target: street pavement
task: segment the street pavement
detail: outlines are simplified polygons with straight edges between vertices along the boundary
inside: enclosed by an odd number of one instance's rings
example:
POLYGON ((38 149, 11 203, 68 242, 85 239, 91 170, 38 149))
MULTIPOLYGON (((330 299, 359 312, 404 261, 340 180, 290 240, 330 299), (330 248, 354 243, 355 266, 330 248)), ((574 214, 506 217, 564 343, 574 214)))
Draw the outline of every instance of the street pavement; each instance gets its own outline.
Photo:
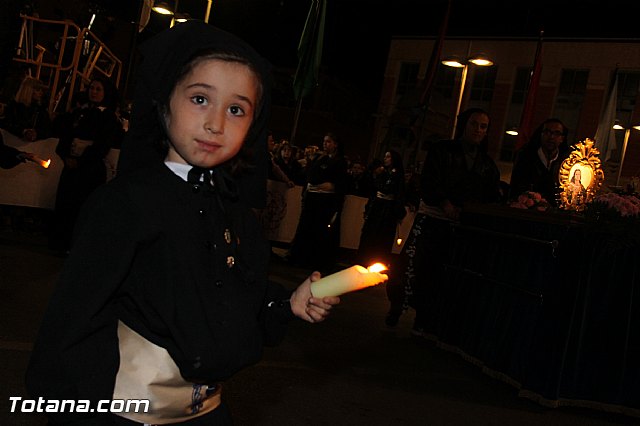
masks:
MULTIPOLYGON (((410 334, 413 312, 406 312, 393 330, 383 325, 387 304, 384 286, 379 286, 346 295, 327 321, 317 324, 294 321, 284 342, 280 346, 266 349, 261 362, 240 372, 225 384, 223 394, 232 411, 237 426, 325 425, 436 425, 576 425, 584 426, 640 424, 640 419, 577 408, 548 409, 518 397, 516 389, 482 373, 479 368, 465 361, 456 354, 439 349, 434 343, 410 334)), ((65 258, 47 249, 45 234, 38 228, 17 230, 6 226, 0 233, 0 371, 3 385, 0 391, 0 426, 13 425, 37 426, 47 424, 38 414, 10 413, 10 396, 26 396, 23 382, 24 372, 39 323, 65 258)), ((274 253, 270 279, 292 289, 307 276, 310 271, 290 266, 274 253)))

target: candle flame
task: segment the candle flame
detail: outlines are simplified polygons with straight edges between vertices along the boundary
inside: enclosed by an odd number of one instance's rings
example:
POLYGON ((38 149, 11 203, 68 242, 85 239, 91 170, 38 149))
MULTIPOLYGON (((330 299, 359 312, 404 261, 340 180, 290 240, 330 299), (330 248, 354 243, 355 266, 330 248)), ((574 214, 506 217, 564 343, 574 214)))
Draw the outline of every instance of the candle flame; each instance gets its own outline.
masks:
POLYGON ((388 269, 386 265, 383 264, 378 262, 372 265, 367 268, 369 272, 380 272, 384 271, 388 269))
POLYGON ((396 241, 396 243, 398 246, 402 245, 403 240, 402 238, 398 238, 396 241))
POLYGON ((51 162, 51 159, 47 159, 49 160, 40 160, 39 163, 43 168, 48 168, 51 162))

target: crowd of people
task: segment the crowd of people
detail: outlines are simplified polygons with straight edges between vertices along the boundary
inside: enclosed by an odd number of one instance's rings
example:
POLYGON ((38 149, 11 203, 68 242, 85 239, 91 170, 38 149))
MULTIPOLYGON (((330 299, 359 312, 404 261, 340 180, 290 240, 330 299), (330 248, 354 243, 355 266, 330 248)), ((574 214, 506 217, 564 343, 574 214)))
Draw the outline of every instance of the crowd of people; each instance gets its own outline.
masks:
MULTIPOLYGON (((423 334, 432 319, 433 287, 444 278, 444 244, 450 237, 450 223, 459 221, 467 203, 501 203, 527 190, 540 192, 553 204, 559 186, 557 169, 568 154, 566 126, 556 118, 545 120, 516 158, 510 184, 501 181, 499 169, 487 151, 490 117, 486 111, 474 107, 459 114, 454 139, 431 143, 423 166, 406 168, 400 153, 392 149, 370 162, 344 156, 345 142, 335 132, 324 133, 320 146, 312 145, 299 149, 284 138, 278 142, 268 128, 269 89, 267 65, 256 52, 235 36, 194 21, 161 34, 143 46, 144 60, 139 71, 130 132, 125 129, 118 115, 119 95, 111 80, 96 75, 76 97, 73 109, 50 118, 46 106, 46 85, 27 75, 13 101, 6 107, 0 127, 30 144, 49 137, 58 138, 56 152, 65 165, 60 176, 50 237, 52 247, 69 255, 35 346, 27 377, 30 393, 52 399, 126 397, 141 393, 163 406, 146 417, 133 414, 109 415, 112 424, 156 423, 160 420, 230 423, 230 416, 220 398, 221 382, 243 367, 257 361, 263 343, 277 343, 283 336, 286 323, 295 316, 311 323, 324 320, 339 297, 313 298, 309 285, 334 268, 339 250, 340 220, 346 194, 367 198, 357 257, 359 263, 381 260, 389 265, 387 325, 393 327, 408 308, 415 309, 413 333, 423 334), (268 244, 256 219, 250 192, 260 194, 267 178, 303 188, 301 215, 286 260, 314 272, 292 292, 283 289, 267 280, 268 244), (135 368, 134 360, 141 353, 155 361, 151 368, 166 371, 173 398, 194 397, 189 415, 165 403, 168 394, 155 391, 144 371, 135 368), (400 254, 390 252, 407 211, 416 212, 409 238, 400 254), (111 149, 122 149, 120 176, 109 183, 106 159, 111 149), (264 147, 265 158, 249 166, 246 159, 264 147)), ((16 167, 31 155, 0 143, 0 167, 16 167)), ((581 193, 580 176, 571 176, 577 198, 581 193)))

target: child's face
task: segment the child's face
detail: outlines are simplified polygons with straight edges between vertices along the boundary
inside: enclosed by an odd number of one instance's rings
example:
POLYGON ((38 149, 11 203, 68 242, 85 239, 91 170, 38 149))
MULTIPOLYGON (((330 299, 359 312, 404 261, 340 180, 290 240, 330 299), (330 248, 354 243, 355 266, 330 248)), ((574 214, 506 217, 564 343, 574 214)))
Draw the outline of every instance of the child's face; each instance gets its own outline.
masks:
POLYGON ((239 63, 212 59, 197 64, 175 87, 170 97, 169 110, 166 118, 170 147, 166 160, 206 168, 210 168, 223 163, 232 158, 239 152, 252 122, 257 101, 258 81, 252 70, 247 66, 239 63))

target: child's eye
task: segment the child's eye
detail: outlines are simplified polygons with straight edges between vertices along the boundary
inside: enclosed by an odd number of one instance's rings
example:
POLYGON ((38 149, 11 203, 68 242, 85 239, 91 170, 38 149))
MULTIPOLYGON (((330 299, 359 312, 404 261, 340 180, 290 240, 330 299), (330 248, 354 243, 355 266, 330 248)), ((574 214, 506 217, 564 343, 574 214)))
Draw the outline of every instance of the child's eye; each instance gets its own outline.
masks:
POLYGON ((192 102, 197 105, 206 105, 207 103, 207 98, 203 96, 199 95, 195 95, 197 96, 192 96, 191 99, 192 102))
POLYGON ((239 116, 243 116, 245 113, 244 109, 237 105, 233 105, 229 107, 229 110, 232 115, 239 116))

